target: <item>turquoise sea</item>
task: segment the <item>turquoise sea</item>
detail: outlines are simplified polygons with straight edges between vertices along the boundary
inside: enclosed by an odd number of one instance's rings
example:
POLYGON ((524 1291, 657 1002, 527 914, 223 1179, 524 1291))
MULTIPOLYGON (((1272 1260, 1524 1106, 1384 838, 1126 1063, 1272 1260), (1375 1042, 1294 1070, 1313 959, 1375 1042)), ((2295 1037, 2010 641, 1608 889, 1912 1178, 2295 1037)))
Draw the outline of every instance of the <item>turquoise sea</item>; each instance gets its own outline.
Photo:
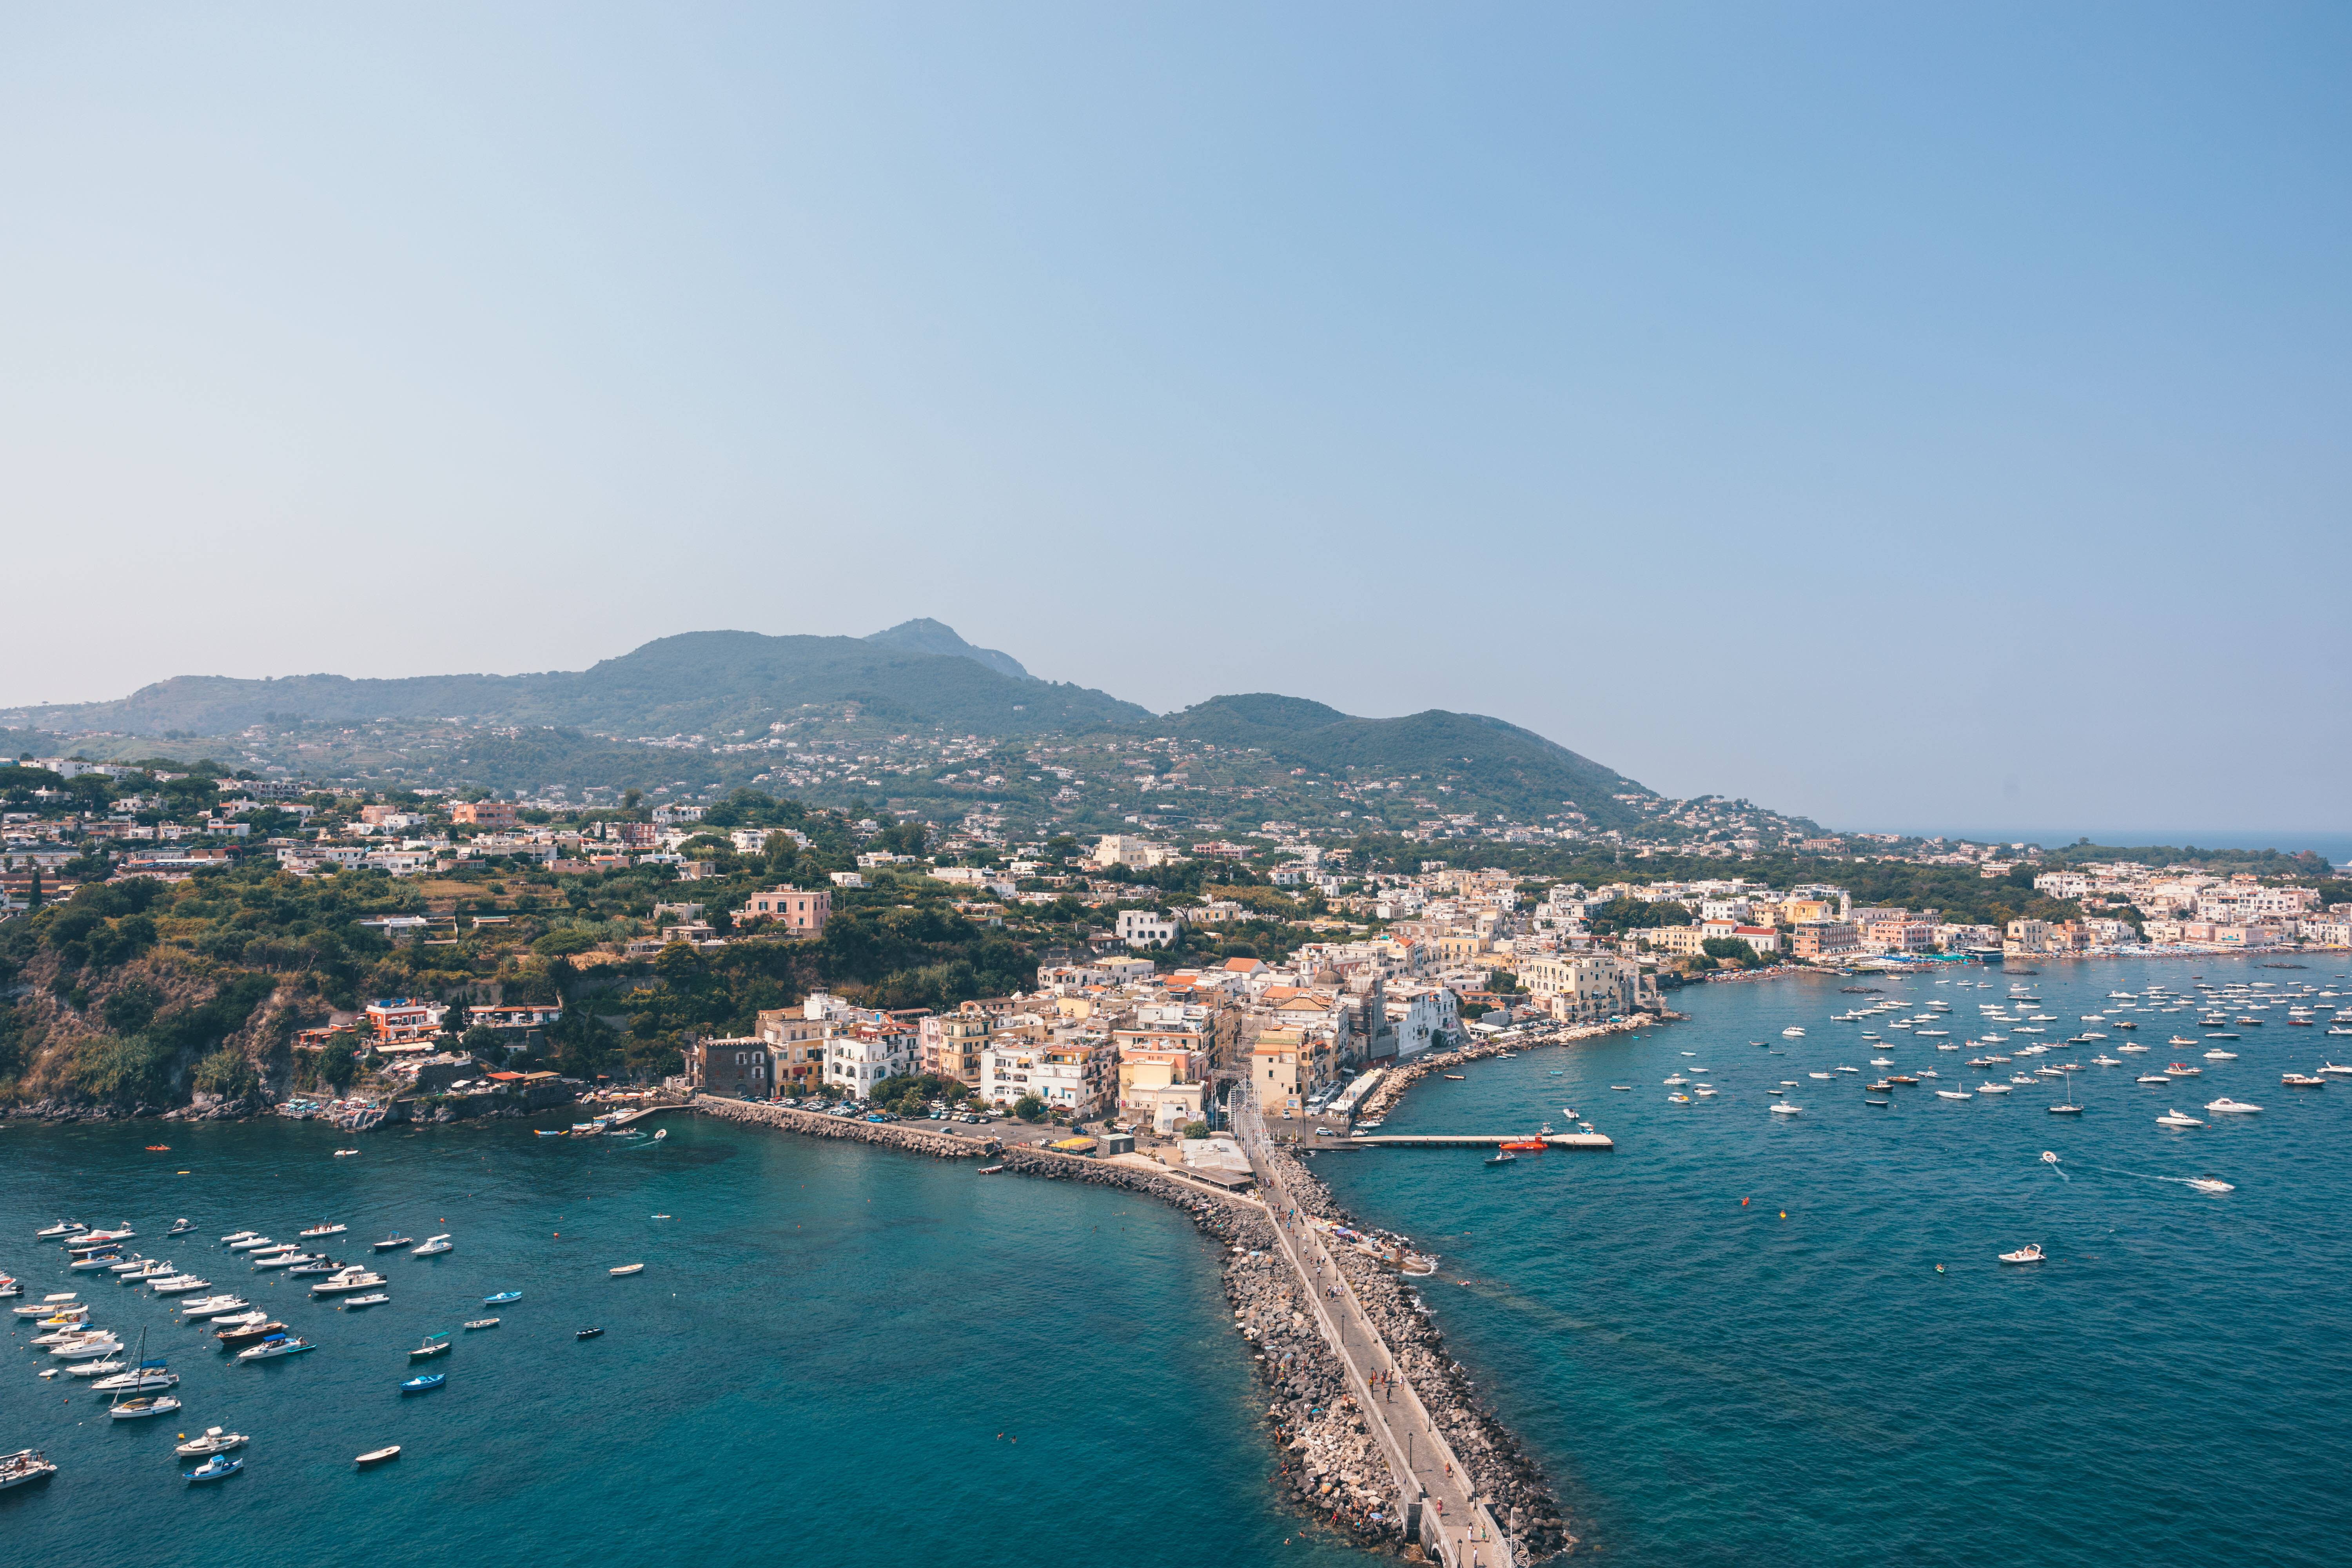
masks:
MULTIPOLYGON (((1612 1155, 1544 1155, 1488 1172, 1475 1154, 1414 1151, 1323 1155, 1314 1164, 1344 1200, 1440 1251, 1441 1276, 1424 1293, 1462 1358, 1559 1480, 1585 1539, 1617 1564, 2339 1564, 2352 1558, 2352 1080, 2297 1091, 2279 1082, 2352 1041, 2272 1022, 2242 1030, 2231 1064, 2165 1044, 2197 1015, 2131 1014, 2141 1028, 2039 1059, 2082 1060, 2135 1038, 2151 1047, 2127 1063, 2199 1062, 2204 1076, 2173 1087, 2136 1086, 2142 1066, 2076 1073, 2080 1119, 2050 1115, 2049 1086, 1954 1103, 1933 1099, 1967 1058, 1874 1025, 1829 1022, 1857 1001, 1839 985, 1874 985, 1904 1001, 1951 1000, 1953 1043, 1977 1033, 1975 1004, 2009 994, 1996 966, 1954 980, 1820 979, 1722 984, 1675 994, 1691 1021, 1571 1050, 1539 1050, 1415 1087, 1388 1131, 1530 1128, 1571 1105, 1618 1142, 1612 1155), (1821 1083, 1807 1073, 1869 1064, 1863 1028, 1878 1029, 1902 1072, 1933 1066, 1942 1076, 1866 1108, 1858 1076, 1821 1083), (1718 1086, 1715 1100, 1676 1107, 1660 1080, 1677 1072, 1718 1086), (2209 1117, 2200 1107, 2223 1094, 2266 1108, 2255 1117, 2209 1117), (1792 1078, 1801 1116, 1770 1116, 1765 1090, 1792 1078), (1995 1256, 2033 1241, 2048 1262, 2004 1268, 1995 1256), (2176 1133, 2153 1123, 2173 1105, 2210 1125, 2176 1133), (2176 1179, 2210 1173, 2237 1190, 2202 1197, 2176 1179)), ((2113 992, 2207 981, 2329 982, 2347 967, 2340 958, 2284 972, 2237 960, 2044 963, 2033 981, 2062 1041, 2113 992)))
MULTIPOLYGON (((184 1420, 109 1425, 89 1394, 38 1381, 33 1352, 0 1374, 0 1448, 42 1446, 66 1468, 47 1485, 0 1495, 0 1533, 13 1561, 277 1568, 346 1554, 400 1563, 461 1550, 518 1559, 1018 1563, 1079 1551, 1137 1564, 1358 1561, 1272 1505, 1273 1455, 1218 1287, 1216 1248, 1171 1211, 1108 1191, 972 1176, 971 1168, 674 1118, 661 1144, 535 1140, 513 1124, 349 1135, 365 1153, 335 1161, 336 1134, 299 1123, 0 1131, 0 1267, 38 1290, 80 1288, 184 1375, 184 1420), (271 1305, 321 1349, 273 1365, 233 1367, 143 1291, 64 1275, 62 1254, 31 1232, 63 1215, 140 1225, 140 1244, 271 1305), (231 1261, 213 1238, 250 1225, 284 1239, 321 1215, 350 1224, 346 1258, 378 1234, 452 1232, 458 1249, 438 1259, 389 1258, 390 1305, 341 1313, 231 1261), (404 1400, 406 1349, 510 1287, 527 1294, 441 1362, 448 1386, 404 1400), (252 1433, 247 1473, 209 1489, 182 1484, 171 1437, 210 1424, 252 1433), (362 1476, 351 1456, 391 1441, 405 1457, 362 1476), (153 1243, 178 1214, 200 1230, 168 1248, 153 1243)), ((1621 1563, 2336 1563, 2352 1526, 2352 1321, 2342 1286, 2352 1260, 2352 1082, 2292 1094, 2277 1079, 2347 1042, 2276 1023, 2243 1030, 2240 1058, 2177 1090, 2133 1086, 2127 1068, 2078 1074, 2079 1121, 2049 1116, 2045 1090, 1951 1104, 1902 1089, 1885 1111, 1805 1073, 1867 1063, 1834 979, 1680 992, 1692 1022, 1473 1068, 1415 1088, 1391 1129, 1529 1129, 1571 1104, 1619 1142, 1614 1155, 1544 1155, 1489 1173, 1473 1154, 1396 1151, 1317 1159, 1345 1202, 1442 1253, 1427 1298, 1461 1357, 1559 1481, 1585 1541, 1621 1563), (2179 1135, 2152 1121, 2228 1092, 2266 1110, 2179 1135), (1715 1101, 1671 1107, 1659 1080, 1678 1070, 1721 1086, 1715 1101), (1769 1117, 1764 1089, 1787 1078, 1802 1116, 1769 1117), (2032 1240, 2051 1260, 2003 1269, 1993 1255, 2032 1240), (2237 1189, 2211 1198, 2168 1179, 2210 1173, 2237 1189)), ((2039 994, 2069 1031, 2111 991, 2206 978, 2328 981, 2338 965, 2287 973, 2211 960, 2045 964, 2039 994)), ((1995 969, 1968 971, 1992 989, 1857 979, 1910 1001, 1949 996, 1962 1020, 2007 987, 1995 969)), ((1960 1060, 1885 1030, 1905 1069, 1960 1060)), ((2140 1015, 2148 1063, 2188 1016, 2140 1015)))
POLYGON ((1334 1564, 1354 1557, 1270 1505, 1274 1458, 1220 1289, 1219 1248, 1166 1206, 1099 1189, 972 1175, 972 1167, 670 1117, 666 1141, 537 1140, 515 1123, 339 1135, 306 1123, 14 1128, 0 1132, 0 1267, 37 1292, 78 1289, 183 1375, 181 1416, 110 1424, 99 1395, 38 1380, 36 1350, 0 1368, 0 1451, 38 1446, 63 1467, 52 1481, 0 1494, 0 1557, 11 1563, 283 1568, 342 1559, 399 1564, 465 1555, 503 1562, 1033 1563, 1040 1554, 1114 1550, 1124 1563, 1194 1566, 1208 1550, 1242 1561, 1334 1564), (268 1307, 320 1349, 260 1365, 236 1365, 144 1291, 65 1273, 63 1253, 31 1234, 67 1213, 93 1224, 133 1219, 142 1250, 177 1260, 268 1307), (363 1258, 376 1237, 450 1232, 457 1250, 432 1259, 388 1255, 389 1304, 348 1313, 307 1300, 302 1281, 251 1272, 215 1238, 252 1226, 285 1240, 325 1215, 352 1226, 337 1257, 363 1258), (186 1486, 173 1436, 215 1425, 251 1435, 247 1472, 218 1484, 186 1486), (403 1397, 407 1349, 444 1330, 457 1333, 442 1390, 403 1397), (393 1465, 359 1474, 352 1458, 389 1442, 405 1450, 393 1465), (160 1233, 184 1214, 198 1235, 158 1246, 160 1233), (500 1326, 467 1334, 459 1323, 495 1311, 500 1326), (523 1300, 487 1310, 481 1297, 509 1288, 523 1300), (607 1268, 640 1260, 644 1274, 614 1281, 607 1268))

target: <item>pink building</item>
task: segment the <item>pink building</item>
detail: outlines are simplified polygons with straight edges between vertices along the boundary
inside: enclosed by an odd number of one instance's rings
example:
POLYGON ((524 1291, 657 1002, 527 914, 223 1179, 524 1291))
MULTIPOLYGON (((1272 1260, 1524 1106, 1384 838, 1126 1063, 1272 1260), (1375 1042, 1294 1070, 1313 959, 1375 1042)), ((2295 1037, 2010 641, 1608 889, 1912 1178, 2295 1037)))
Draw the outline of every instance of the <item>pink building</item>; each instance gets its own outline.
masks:
POLYGON ((831 889, 802 889, 786 884, 751 896, 746 904, 733 912, 733 920, 739 928, 756 922, 770 923, 796 936, 814 938, 820 935, 830 916, 831 889))

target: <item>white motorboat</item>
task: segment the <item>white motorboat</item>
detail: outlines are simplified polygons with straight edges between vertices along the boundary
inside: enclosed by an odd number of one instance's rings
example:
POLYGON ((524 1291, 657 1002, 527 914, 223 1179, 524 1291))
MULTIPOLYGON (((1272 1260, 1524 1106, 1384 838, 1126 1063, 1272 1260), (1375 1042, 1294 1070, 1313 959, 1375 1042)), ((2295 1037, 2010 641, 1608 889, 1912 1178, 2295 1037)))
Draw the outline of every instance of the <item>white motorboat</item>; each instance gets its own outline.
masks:
MULTIPOLYGON (((612 1268, 608 1271, 611 1276, 615 1278, 630 1276, 643 1271, 646 1266, 643 1262, 630 1265, 612 1268)), ((1712 1089, 1703 1088, 1700 1092, 1713 1094, 1712 1089)))
POLYGON ((1999 1261, 2004 1265, 2037 1263, 2044 1259, 2044 1253, 2038 1244, 2030 1244, 2017 1250, 1999 1255, 1999 1261))
POLYGON ((320 1296, 355 1293, 384 1285, 388 1282, 386 1276, 363 1269, 314 1281, 310 1288, 313 1295, 320 1296))
POLYGON ((109 1415, 115 1420, 137 1419, 169 1414, 182 1408, 182 1403, 175 1397, 167 1394, 142 1396, 110 1407, 109 1415))
POLYGON ((341 1224, 323 1222, 319 1226, 304 1229, 298 1233, 301 1240, 309 1241, 348 1232, 348 1226, 341 1224))
POLYGON ((65 1369, 69 1376, 83 1378, 105 1377, 123 1371, 127 1364, 123 1360, 110 1358, 69 1364, 65 1369))
POLYGON ((47 1461, 40 1450, 27 1449, 0 1456, 0 1489, 5 1489, 46 1479, 56 1473, 58 1468, 54 1462, 47 1461))
POLYGON ((210 1288, 210 1281, 193 1276, 174 1276, 154 1279, 151 1284, 151 1291, 157 1296, 184 1294, 210 1288))
POLYGON ((312 1255, 298 1250, 287 1252, 261 1255, 255 1258, 252 1266, 255 1271, 286 1268, 312 1260, 312 1255))
POLYGON ((2352 1066, 2341 1066, 2326 1061, 2318 1069, 2319 1075, 2332 1077, 2352 1077, 2352 1066))
POLYGON ((2195 1128, 2206 1125, 2201 1120, 2183 1115, 2176 1110, 2168 1110, 2167 1115, 2156 1119, 2157 1124, 2175 1128, 2195 1128))
POLYGON ((2186 1184, 2201 1194, 2225 1194, 2236 1190, 2232 1184, 2215 1178, 2201 1177, 2187 1179, 2186 1184))
POLYGON ((1783 1037, 1796 1038, 1804 1037, 1805 1033, 1803 1028, 1792 1026, 1782 1029, 1781 1034, 1783 1037))
POLYGON ((1973 1098, 1971 1092, 1965 1090, 1954 1090, 1938 1089, 1935 1092, 1938 1098, 1953 1100, 1965 1100, 1973 1098))
POLYGON ((242 1298, 234 1294, 225 1294, 179 1302, 178 1309, 185 1317, 192 1318, 237 1311, 244 1309, 249 1304, 242 1298))
POLYGON ((234 1244, 249 1238, 258 1234, 249 1229, 229 1233, 218 1238, 222 1244, 234 1244))
MULTIPOLYGON (((78 1292, 69 1291, 47 1295, 40 1303, 20 1305, 10 1309, 14 1316, 36 1318, 50 1316, 68 1309, 78 1301, 78 1292)), ((87 1306, 79 1309, 87 1312, 87 1306)))
POLYGON ((1981 1095, 2005 1095, 2011 1092, 2011 1087, 2006 1083, 1993 1082, 1987 1082, 1978 1086, 1976 1092, 1981 1095))
POLYGON ((368 1294, 348 1297, 341 1304, 344 1310, 365 1308, 386 1303, 391 1300, 388 1294, 381 1292, 373 1292, 368 1294))
POLYGON ((194 1458, 226 1452, 247 1444, 251 1440, 246 1435, 226 1431, 220 1426, 210 1426, 201 1436, 180 1443, 173 1451, 179 1456, 194 1458))
POLYGON ((250 1327, 269 1321, 268 1314, 266 1310, 256 1309, 211 1318, 211 1322, 223 1328, 250 1327))
POLYGON ((54 1239, 80 1234, 88 1230, 87 1226, 77 1220, 64 1220, 36 1232, 36 1239, 54 1239))
POLYGON ((52 1357, 68 1361, 119 1354, 126 1348, 110 1331, 76 1338, 48 1346, 48 1352, 52 1357))
POLYGON ((165 1233, 167 1237, 192 1234, 195 1228, 188 1219, 183 1217, 176 1220, 172 1227, 165 1233))
POLYGON ((421 1257, 445 1253, 453 1249, 454 1245, 449 1236, 446 1234, 430 1237, 412 1250, 412 1257, 421 1257))
POLYGON ((1771 1104, 1769 1108, 1770 1113, 1778 1115, 1796 1115, 1801 1113, 1801 1108, 1785 1101, 1771 1104))
POLYGON ((236 1359, 240 1362, 257 1362, 300 1352, 315 1348, 311 1343, 298 1337, 280 1334, 272 1336, 236 1353, 236 1359))
POLYGON ((2224 1061, 2239 1059, 2237 1053, 2220 1049, 2204 1052, 2204 1059, 2213 1061, 2224 1061))
POLYGON ((2234 1100, 2226 1096, 2206 1104, 2205 1109, 2215 1114, 2256 1114, 2263 1110, 2261 1106, 2234 1100))
POLYGON ((264 1250, 278 1246, 271 1238, 247 1232, 244 1237, 228 1244, 231 1251, 253 1252, 264 1250))
POLYGON ((107 1377, 92 1385, 96 1392, 129 1392, 141 1393, 176 1386, 180 1381, 179 1376, 163 1368, 159 1362, 107 1377))
POLYGON ((119 1256, 110 1252, 101 1252, 97 1254, 79 1258, 69 1264, 69 1270, 85 1272, 111 1268, 121 1261, 119 1256))
POLYGON ((1827 1081, 1832 1079, 1833 1074, 1826 1072, 1811 1072, 1807 1075, 1811 1079, 1827 1081))

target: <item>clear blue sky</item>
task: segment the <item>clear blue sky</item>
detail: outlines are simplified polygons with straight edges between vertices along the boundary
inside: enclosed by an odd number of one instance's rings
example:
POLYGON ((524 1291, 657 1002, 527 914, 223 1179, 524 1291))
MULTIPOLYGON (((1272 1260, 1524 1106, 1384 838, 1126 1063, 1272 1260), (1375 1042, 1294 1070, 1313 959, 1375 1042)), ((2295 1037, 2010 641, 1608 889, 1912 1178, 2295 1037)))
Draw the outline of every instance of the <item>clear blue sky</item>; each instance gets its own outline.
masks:
POLYGON ((1723 791, 1853 827, 2347 828, 2345 645, 2352 427, 2352 12, 2338 5, 16 5, 0 22, 0 498, 12 587, 2 700, 109 698, 163 675, 570 668, 688 628, 858 633, 929 614, 1036 669, 1168 709, 1229 690, 1279 689, 1376 715, 1439 706, 1505 715, 1670 792, 1723 791))

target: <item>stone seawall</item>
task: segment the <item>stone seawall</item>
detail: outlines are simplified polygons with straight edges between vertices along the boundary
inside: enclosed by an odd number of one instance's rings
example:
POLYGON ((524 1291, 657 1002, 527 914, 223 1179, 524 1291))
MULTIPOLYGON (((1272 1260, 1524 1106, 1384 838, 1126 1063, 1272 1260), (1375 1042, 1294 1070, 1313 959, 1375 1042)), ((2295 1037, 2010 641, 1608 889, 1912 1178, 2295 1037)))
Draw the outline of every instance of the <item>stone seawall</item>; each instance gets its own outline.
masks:
MULTIPOLYGON (((1447 1355, 1443 1335, 1419 1302, 1416 1280, 1407 1280, 1364 1252, 1334 1243, 1328 1249, 1347 1278, 1348 1285, 1423 1405, 1470 1476, 1479 1497, 1513 1541, 1519 1561, 1536 1561, 1573 1548, 1577 1542, 1550 1485, 1522 1444, 1478 1397, 1462 1363, 1447 1355)), ((1354 1229, 1368 1229, 1338 1206, 1324 1185, 1291 1153, 1278 1150, 1270 1155, 1293 1200, 1310 1215, 1354 1229)))
POLYGON ((897 1148, 938 1158, 972 1158, 991 1152, 991 1146, 980 1141, 961 1139, 896 1122, 876 1123, 767 1104, 705 1096, 693 1100, 691 1110, 729 1121, 767 1126, 804 1135, 897 1148))
POLYGON ((1510 1041, 1487 1040, 1415 1058, 1411 1065, 1391 1068, 1355 1114, 1360 1122, 1381 1116, 1401 1100, 1406 1090, 1431 1072, 1493 1057, 1521 1054, 1549 1046, 1561 1046, 1613 1034, 1632 1033, 1684 1016, 1670 1011, 1620 1023, 1559 1026, 1539 1034, 1510 1041))

